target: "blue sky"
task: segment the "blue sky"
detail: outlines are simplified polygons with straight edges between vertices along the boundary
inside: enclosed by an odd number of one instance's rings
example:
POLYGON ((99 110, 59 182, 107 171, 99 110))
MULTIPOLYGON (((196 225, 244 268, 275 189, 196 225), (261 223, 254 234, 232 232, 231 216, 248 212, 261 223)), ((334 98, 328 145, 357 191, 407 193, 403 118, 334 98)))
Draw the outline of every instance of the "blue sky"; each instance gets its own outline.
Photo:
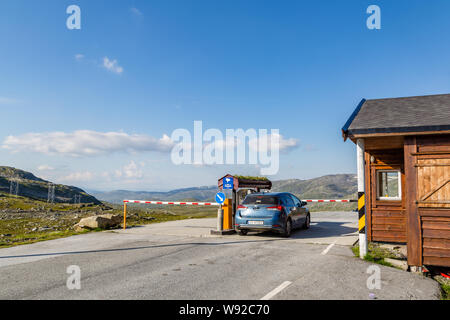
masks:
POLYGON ((205 129, 250 128, 280 129, 282 138, 296 140, 295 146, 280 155, 280 172, 271 179, 308 178, 337 173, 354 173, 356 169, 354 144, 342 140, 340 129, 361 99, 447 93, 450 83, 450 42, 445 39, 450 30, 450 1, 258 1, 254 0, 122 1, 45 1, 5 0, 0 2, 0 94, 1 123, 0 130, 0 164, 21 168, 53 181, 93 189, 169 190, 173 188, 214 184, 225 173, 258 174, 260 169, 252 165, 234 166, 217 165, 211 166, 173 165, 168 152, 157 148, 159 139, 179 128, 193 129, 193 121, 201 120, 205 129), (122 140, 111 146, 88 153, 69 153, 70 144, 83 145, 78 139, 80 130, 101 140, 104 133, 144 137, 157 146, 130 150, 122 140), (68 30, 66 9, 71 3, 81 7, 81 30, 68 30), (381 30, 368 30, 366 7, 376 3, 381 9, 381 30), (42 147, 51 143, 59 145, 54 151, 42 147))

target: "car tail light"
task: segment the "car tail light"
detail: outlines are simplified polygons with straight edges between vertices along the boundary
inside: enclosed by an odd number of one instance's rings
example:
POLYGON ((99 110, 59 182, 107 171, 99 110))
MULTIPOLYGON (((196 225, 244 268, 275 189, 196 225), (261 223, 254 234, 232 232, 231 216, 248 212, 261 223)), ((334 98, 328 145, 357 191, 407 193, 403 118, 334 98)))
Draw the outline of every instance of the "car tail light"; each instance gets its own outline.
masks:
POLYGON ((272 206, 267 208, 267 209, 272 210, 284 211, 282 210, 284 209, 283 206, 279 205, 277 206, 272 206))
POLYGON ((238 209, 245 209, 248 207, 241 205, 240 206, 239 204, 238 209))

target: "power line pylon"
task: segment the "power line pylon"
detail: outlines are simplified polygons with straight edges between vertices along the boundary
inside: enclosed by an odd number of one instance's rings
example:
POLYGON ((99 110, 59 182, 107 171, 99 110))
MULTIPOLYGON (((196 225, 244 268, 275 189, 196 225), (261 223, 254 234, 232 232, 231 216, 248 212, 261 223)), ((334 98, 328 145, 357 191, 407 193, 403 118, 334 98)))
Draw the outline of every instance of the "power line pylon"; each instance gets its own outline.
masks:
POLYGON ((55 185, 51 184, 49 184, 48 187, 48 198, 47 202, 50 203, 54 203, 55 193, 55 185))

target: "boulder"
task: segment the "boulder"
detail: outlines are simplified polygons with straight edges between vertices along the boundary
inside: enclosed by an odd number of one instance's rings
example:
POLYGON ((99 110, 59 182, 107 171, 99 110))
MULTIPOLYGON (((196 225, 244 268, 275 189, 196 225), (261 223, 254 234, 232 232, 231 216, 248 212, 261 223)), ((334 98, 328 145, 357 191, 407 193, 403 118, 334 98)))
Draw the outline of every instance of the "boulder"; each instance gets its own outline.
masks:
POLYGON ((41 232, 46 231, 53 230, 53 228, 46 226, 44 227, 42 227, 37 230, 37 231, 41 232))
POLYGON ((95 229, 99 228, 102 229, 106 229, 118 226, 122 222, 122 218, 120 215, 107 214, 101 215, 93 216, 81 219, 79 223, 74 226, 75 230, 80 231, 83 229, 95 229))

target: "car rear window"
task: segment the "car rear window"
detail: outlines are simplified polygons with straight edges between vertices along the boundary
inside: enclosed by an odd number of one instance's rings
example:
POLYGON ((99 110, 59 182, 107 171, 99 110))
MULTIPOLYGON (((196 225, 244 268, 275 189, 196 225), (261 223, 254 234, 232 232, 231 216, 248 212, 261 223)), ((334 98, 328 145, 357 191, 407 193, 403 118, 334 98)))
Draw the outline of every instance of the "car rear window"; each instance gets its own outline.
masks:
POLYGON ((258 204, 277 205, 279 204, 279 200, 278 197, 273 196, 257 195, 249 195, 244 199, 243 204, 258 204))

